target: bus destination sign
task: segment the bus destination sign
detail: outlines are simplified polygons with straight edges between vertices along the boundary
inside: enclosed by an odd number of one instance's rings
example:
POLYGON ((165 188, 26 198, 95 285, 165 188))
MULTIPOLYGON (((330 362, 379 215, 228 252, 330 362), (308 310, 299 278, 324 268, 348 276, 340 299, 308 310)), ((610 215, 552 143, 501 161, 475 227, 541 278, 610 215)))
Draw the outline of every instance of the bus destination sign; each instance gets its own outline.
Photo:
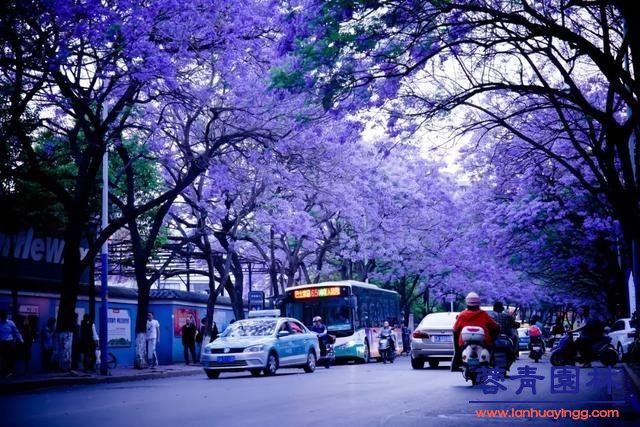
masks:
POLYGON ((336 286, 332 287, 322 287, 306 289, 296 290, 294 292, 294 299, 304 299, 322 297, 327 297, 338 296, 342 295, 340 286, 336 286))

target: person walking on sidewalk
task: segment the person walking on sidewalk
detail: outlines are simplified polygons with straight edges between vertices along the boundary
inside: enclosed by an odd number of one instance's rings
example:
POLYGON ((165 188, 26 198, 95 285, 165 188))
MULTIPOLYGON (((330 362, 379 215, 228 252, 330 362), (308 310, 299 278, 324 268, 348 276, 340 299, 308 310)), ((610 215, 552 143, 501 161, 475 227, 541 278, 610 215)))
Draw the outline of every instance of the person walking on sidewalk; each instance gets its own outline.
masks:
POLYGON ((3 378, 13 375, 16 348, 18 343, 23 344, 23 339, 18 329, 13 321, 8 319, 7 311, 3 310, 0 310, 0 376, 3 378))
POLYGON ((99 338, 93 321, 89 314, 84 314, 80 327, 80 343, 79 343, 83 361, 83 367, 85 372, 92 371, 95 369, 96 359, 96 350, 98 346, 99 338))
POLYGON ((160 340, 160 328, 159 323, 154 317, 152 312, 148 312, 148 319, 146 325, 146 347, 147 352, 146 356, 148 365, 152 368, 158 367, 158 360, 156 351, 156 347, 160 340))
POLYGON ((42 366, 44 371, 50 371, 52 367, 51 365, 51 361, 53 353, 53 338, 55 330, 55 318, 51 317, 43 327, 41 331, 41 352, 42 366))
POLYGON ((28 316, 19 316, 17 319, 17 327, 23 339, 23 343, 17 346, 18 348, 17 354, 19 360, 21 360, 23 364, 23 372, 26 374, 30 372, 30 364, 32 357, 32 345, 36 338, 37 332, 37 328, 33 323, 36 318, 32 315, 28 316))
POLYGON ((197 328, 193 321, 192 317, 188 315, 185 325, 183 325, 181 329, 182 341, 184 356, 186 365, 190 364, 189 352, 191 355, 191 359, 193 364, 197 363, 195 346, 196 342, 197 328))
POLYGON ((202 318, 201 320, 201 324, 195 339, 198 349, 197 347, 198 354, 201 354, 202 350, 203 341, 206 330, 206 318, 202 318))

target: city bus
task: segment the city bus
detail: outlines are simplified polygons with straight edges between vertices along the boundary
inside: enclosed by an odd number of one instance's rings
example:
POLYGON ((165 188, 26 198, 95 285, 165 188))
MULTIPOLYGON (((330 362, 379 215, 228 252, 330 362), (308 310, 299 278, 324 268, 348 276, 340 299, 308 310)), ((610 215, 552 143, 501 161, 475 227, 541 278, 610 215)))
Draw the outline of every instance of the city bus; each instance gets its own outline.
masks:
POLYGON ((378 358, 378 333, 384 321, 388 320, 395 331, 396 353, 402 352, 402 342, 400 328, 399 294, 394 291, 383 289, 371 284, 348 280, 296 286, 287 289, 281 306, 286 316, 296 318, 311 328, 313 316, 321 316, 330 334, 336 337, 334 347, 336 358, 344 360, 354 360, 365 364, 372 358, 378 358))

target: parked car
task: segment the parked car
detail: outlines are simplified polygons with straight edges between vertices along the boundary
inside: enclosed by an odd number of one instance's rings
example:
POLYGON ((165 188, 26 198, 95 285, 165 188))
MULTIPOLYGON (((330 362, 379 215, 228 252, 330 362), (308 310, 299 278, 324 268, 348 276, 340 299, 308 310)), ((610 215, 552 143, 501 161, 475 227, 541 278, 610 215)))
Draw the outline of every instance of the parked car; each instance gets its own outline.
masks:
POLYGON ((422 369, 426 361, 431 368, 437 368, 440 361, 451 361, 454 354, 453 333, 453 326, 459 312, 444 312, 442 313, 431 313, 424 317, 411 335, 411 364, 414 369, 422 369))
POLYGON ((635 338, 637 324, 629 318, 623 318, 616 321, 612 326, 607 334, 611 339, 611 343, 617 351, 620 359, 622 359, 629 350, 630 345, 632 344, 635 338))
POLYGON ((522 327, 517 329, 518 335, 518 350, 520 351, 524 351, 528 350, 530 339, 530 338, 528 334, 528 327, 522 327))
POLYGON ((221 372, 249 370, 253 376, 259 376, 262 371, 266 376, 275 375, 277 368, 301 368, 310 373, 315 370, 317 358, 320 354, 318 338, 296 319, 285 317, 279 317, 279 310, 262 310, 249 313, 250 318, 232 323, 227 328, 216 340, 206 346, 201 357, 201 361, 205 372, 209 378, 217 378, 221 372))

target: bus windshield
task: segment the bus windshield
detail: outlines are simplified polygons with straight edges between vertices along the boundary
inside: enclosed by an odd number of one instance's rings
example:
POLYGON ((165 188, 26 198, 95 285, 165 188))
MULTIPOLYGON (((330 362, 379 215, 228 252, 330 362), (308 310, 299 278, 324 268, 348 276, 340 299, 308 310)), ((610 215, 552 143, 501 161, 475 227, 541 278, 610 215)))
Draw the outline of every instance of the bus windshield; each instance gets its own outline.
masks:
POLYGON ((352 311, 349 307, 347 300, 343 297, 329 298, 324 298, 310 299, 302 301, 292 301, 288 302, 286 307, 287 315, 300 320, 309 327, 312 325, 312 320, 314 316, 321 316, 324 324, 326 325, 329 332, 337 336, 347 336, 353 334, 353 326, 352 311))

